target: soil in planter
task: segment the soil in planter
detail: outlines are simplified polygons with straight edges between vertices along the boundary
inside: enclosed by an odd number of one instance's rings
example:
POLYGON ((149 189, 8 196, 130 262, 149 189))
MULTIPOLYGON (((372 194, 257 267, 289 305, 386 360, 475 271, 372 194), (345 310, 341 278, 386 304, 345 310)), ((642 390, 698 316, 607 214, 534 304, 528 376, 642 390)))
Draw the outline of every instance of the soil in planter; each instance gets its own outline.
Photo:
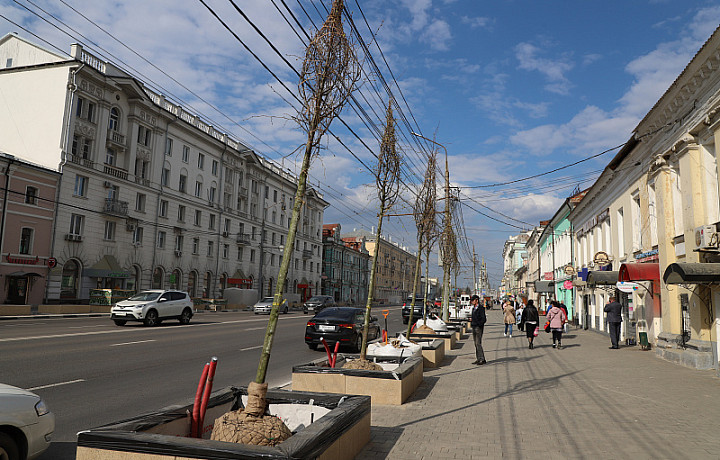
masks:
POLYGON ((358 359, 354 359, 345 363, 342 368, 345 369, 352 369, 371 370, 375 370, 382 371, 383 369, 381 366, 371 361, 358 359))
POLYGON ((251 382, 248 388, 248 402, 246 408, 224 414, 215 421, 211 436, 212 440, 262 446, 274 446, 291 437, 292 433, 278 417, 264 414, 267 404, 265 398, 267 390, 267 383, 261 384, 251 382))
POLYGON ((415 328, 414 332, 418 334, 435 334, 435 331, 431 328, 425 325, 422 325, 415 328))

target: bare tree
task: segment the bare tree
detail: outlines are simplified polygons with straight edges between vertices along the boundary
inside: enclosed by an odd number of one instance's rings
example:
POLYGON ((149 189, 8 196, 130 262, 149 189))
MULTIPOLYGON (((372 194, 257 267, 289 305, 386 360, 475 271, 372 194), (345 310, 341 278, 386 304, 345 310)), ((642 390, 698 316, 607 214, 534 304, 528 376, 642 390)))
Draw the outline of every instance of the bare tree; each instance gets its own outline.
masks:
MULTIPOLYGON (((283 290, 292 257, 297 230, 302 208, 305 203, 307 180, 312 156, 317 153, 323 136, 327 131, 331 123, 338 115, 360 79, 360 67, 353 44, 345 33, 342 25, 343 0, 333 0, 332 8, 323 25, 307 46, 298 85, 302 107, 295 119, 307 134, 303 160, 293 206, 293 210, 275 291, 273 305, 267 327, 255 381, 248 386, 248 402, 243 416, 229 419, 224 415, 221 423, 219 439, 229 441, 252 443, 254 438, 262 440, 273 439, 274 444, 284 440, 279 436, 263 434, 257 436, 245 434, 249 418, 251 422, 262 420, 266 406, 265 397, 267 390, 266 375, 278 319, 278 311, 283 299, 283 290)), ((213 431, 213 439, 218 439, 213 431)))
MULTIPOLYGON (((434 150, 429 154, 428 163, 422 186, 417 196, 413 209, 413 214, 417 231, 418 252, 416 260, 413 288, 408 322, 407 335, 409 336, 413 323, 413 317, 416 294, 416 290, 420 276, 422 256, 423 252, 426 248, 431 247, 437 232, 437 227, 436 210, 435 205, 437 200, 436 179, 437 170, 436 159, 436 153, 434 150)), ((424 291, 424 305, 427 305, 427 287, 424 291)), ((426 286, 428 281, 426 276, 426 286)))

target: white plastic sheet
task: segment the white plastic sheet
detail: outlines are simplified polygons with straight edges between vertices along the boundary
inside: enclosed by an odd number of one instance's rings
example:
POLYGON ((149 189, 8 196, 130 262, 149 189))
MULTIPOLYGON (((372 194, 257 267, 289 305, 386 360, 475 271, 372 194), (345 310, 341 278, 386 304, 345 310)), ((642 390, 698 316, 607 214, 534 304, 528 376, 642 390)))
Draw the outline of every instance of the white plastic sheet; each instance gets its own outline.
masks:
POLYGON ((367 354, 371 356, 384 357, 399 357, 422 356, 422 346, 409 342, 402 334, 398 339, 399 347, 397 348, 389 343, 386 344, 381 342, 372 343, 368 344, 367 350, 367 354))
POLYGON ((432 329, 437 332, 447 332, 448 328, 445 322, 438 318, 428 318, 426 323, 421 319, 416 322, 415 328, 419 327, 423 325, 426 325, 432 329))

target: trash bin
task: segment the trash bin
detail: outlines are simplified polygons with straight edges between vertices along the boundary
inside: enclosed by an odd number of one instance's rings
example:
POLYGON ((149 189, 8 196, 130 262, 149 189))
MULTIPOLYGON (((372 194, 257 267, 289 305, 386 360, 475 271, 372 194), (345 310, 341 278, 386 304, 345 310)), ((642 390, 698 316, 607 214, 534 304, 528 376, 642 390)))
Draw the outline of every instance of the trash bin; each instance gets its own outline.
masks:
POLYGON ((646 320, 638 320, 637 323, 638 340, 641 346, 642 350, 648 350, 650 347, 648 339, 648 328, 646 320))

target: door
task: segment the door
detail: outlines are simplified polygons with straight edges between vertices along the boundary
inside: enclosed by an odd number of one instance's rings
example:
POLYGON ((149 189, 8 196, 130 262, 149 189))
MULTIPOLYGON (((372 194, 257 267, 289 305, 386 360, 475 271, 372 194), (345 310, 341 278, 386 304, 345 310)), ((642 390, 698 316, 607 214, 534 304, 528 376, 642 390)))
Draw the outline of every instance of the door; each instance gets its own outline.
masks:
POLYGON ((9 304, 22 305, 26 304, 26 298, 28 281, 28 277, 8 277, 8 288, 6 302, 9 304))

